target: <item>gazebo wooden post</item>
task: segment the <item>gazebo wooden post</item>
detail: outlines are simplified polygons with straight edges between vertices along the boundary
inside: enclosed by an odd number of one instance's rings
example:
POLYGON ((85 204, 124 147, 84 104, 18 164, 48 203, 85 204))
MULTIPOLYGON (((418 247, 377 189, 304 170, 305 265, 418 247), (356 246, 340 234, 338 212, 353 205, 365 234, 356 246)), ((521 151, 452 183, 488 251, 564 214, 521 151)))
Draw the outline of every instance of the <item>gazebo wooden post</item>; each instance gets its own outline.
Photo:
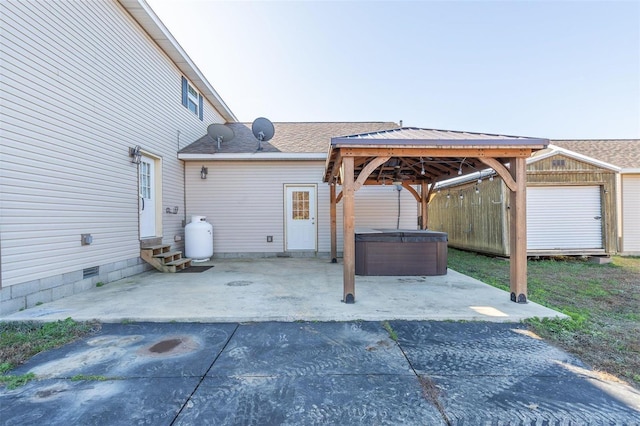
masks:
POLYGON ((428 226, 428 198, 429 194, 428 187, 428 183, 425 181, 421 181, 421 197, 420 201, 421 205, 421 229, 426 230, 428 226))
POLYGON ((330 222, 331 244, 331 263, 337 263, 337 231, 336 208, 336 185, 335 181, 330 183, 330 222))
POLYGON ((527 303, 527 252, 526 229, 526 158, 522 157, 510 158, 510 173, 516 184, 516 190, 510 192, 510 282, 511 301, 519 303, 527 303))
POLYGON ((355 303, 355 214, 354 197, 355 193, 354 184, 354 157, 343 157, 342 182, 343 222, 343 302, 348 303, 355 303))

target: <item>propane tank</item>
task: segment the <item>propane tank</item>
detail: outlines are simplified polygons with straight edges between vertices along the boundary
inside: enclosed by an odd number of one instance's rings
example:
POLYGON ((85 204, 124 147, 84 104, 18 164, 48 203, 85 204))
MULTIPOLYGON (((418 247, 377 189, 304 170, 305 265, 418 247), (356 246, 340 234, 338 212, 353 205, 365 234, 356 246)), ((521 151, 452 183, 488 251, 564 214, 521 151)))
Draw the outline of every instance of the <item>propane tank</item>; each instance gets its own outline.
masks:
POLYGON ((195 262, 201 262, 209 260, 213 254, 213 226, 207 221, 205 216, 197 216, 195 215, 191 217, 191 222, 185 226, 185 254, 187 258, 191 258, 195 262))

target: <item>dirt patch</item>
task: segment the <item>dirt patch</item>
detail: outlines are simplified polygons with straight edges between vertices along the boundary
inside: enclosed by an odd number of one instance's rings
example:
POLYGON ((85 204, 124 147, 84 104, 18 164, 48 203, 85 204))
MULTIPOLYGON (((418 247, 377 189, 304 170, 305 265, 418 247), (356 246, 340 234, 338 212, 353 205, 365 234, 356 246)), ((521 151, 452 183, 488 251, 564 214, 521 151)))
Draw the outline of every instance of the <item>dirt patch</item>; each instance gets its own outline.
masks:
POLYGON ((446 411, 444 406, 440 400, 441 395, 441 391, 439 387, 428 377, 424 376, 418 376, 419 382, 423 393, 423 397, 429 402, 436 407, 445 420, 448 426, 450 423, 446 414, 446 411))
POLYGON ((196 340, 190 336, 169 336, 144 347, 138 350, 138 355, 154 357, 167 357, 176 356, 192 352, 198 349, 200 346, 196 340))

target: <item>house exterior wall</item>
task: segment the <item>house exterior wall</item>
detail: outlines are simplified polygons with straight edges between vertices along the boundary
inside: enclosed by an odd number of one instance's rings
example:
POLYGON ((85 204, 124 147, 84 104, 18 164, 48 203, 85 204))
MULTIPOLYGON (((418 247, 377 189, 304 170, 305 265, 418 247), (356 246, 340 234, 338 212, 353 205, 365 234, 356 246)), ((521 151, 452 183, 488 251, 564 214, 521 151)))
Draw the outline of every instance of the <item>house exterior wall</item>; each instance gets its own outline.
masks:
MULTIPOLYGON (((99 281, 106 282, 141 272, 148 267, 141 262, 138 228, 138 170, 129 157, 129 147, 139 145, 144 152, 161 160, 162 206, 178 207, 184 213, 183 163, 176 158, 177 149, 205 133, 208 124, 222 121, 220 114, 205 100, 203 122, 181 104, 181 72, 118 2, 88 2, 30 1, 26 2, 0 2, 1 37, 0 100, 2 107, 0 193, 2 229, 0 234, 2 313, 27 307, 79 291, 99 281), (83 269, 99 266, 99 276, 83 280, 83 269), (80 234, 92 233, 93 244, 81 246, 80 234)), ((162 213, 161 223, 163 242, 173 244, 175 235, 183 235, 182 216, 162 213)))
MULTIPOLYGON (((508 211, 509 190, 501 179, 497 176, 492 183, 485 179, 478 186, 481 192, 475 195, 475 182, 467 183, 442 189, 429 203, 429 228, 449 233, 449 246, 495 255, 509 256, 509 216, 508 211), (458 199, 460 194, 464 196, 463 200, 458 199), (446 199, 448 192, 452 197, 446 199)), ((592 185, 601 187, 603 235, 604 253, 612 254, 618 252, 617 223, 617 196, 616 173, 563 155, 558 154, 527 165, 527 187, 560 186, 568 186, 575 185, 588 186, 592 185)))
MULTIPOLYGON (((325 164, 320 161, 187 161, 186 169, 187 223, 193 215, 206 216, 213 227, 214 257, 268 257, 283 253, 285 249, 284 198, 284 185, 308 184, 317 185, 317 254, 324 255, 330 253, 330 214, 329 185, 322 181, 325 164), (200 179, 200 170, 203 165, 208 168, 207 179, 200 179), (273 242, 267 242, 267 236, 273 236, 273 242)), ((392 184, 382 187, 362 187, 356 194, 356 226, 363 228, 396 228, 398 203, 397 192, 392 184)), ((400 227, 406 229, 417 229, 417 202, 406 190, 401 192, 401 216, 400 227)), ((342 202, 337 207, 338 251, 342 251, 342 202)))

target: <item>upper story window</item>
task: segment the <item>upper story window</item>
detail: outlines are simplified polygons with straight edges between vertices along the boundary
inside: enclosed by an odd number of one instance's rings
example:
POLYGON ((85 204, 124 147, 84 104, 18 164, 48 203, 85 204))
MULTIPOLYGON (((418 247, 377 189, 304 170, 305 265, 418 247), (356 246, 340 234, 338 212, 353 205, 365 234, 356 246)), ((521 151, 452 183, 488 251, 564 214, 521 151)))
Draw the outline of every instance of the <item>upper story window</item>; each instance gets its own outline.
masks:
POLYGON ((203 100, 202 96, 188 81, 185 77, 182 77, 182 104, 202 120, 203 120, 203 100))

